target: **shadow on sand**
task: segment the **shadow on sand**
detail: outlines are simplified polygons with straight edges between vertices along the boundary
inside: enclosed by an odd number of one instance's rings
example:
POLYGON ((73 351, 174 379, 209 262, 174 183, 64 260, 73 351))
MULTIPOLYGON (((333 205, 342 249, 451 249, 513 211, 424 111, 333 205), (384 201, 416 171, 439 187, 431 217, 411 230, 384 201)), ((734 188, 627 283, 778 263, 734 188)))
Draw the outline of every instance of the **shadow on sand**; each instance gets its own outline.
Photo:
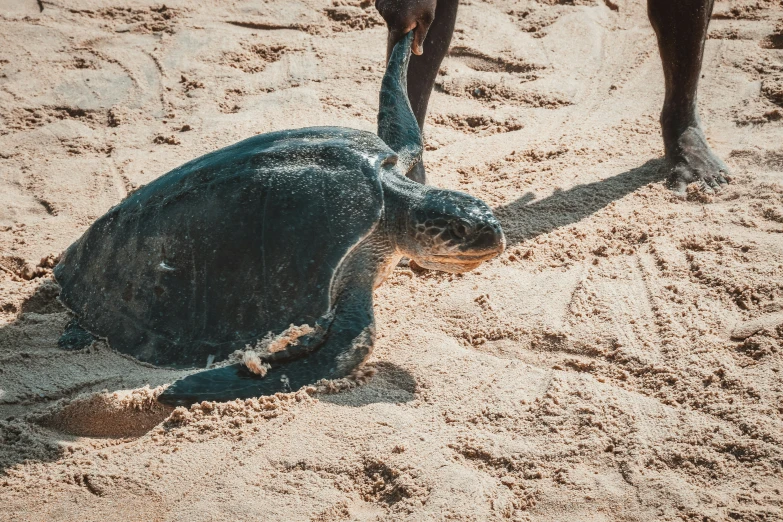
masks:
POLYGON ((556 191, 550 196, 535 202, 535 195, 530 191, 513 202, 494 209, 496 215, 501 222, 509 245, 527 240, 577 222, 591 215, 614 201, 618 200, 643 186, 663 179, 662 167, 663 159, 649 160, 641 166, 603 180, 579 185, 569 189, 556 191))

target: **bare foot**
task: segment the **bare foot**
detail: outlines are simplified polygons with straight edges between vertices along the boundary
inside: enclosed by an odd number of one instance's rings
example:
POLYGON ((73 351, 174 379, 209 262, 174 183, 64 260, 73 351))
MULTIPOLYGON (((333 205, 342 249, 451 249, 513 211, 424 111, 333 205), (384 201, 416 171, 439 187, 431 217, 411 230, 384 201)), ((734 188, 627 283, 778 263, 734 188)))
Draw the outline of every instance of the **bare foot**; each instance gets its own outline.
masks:
POLYGON ((675 147, 667 147, 668 183, 671 189, 680 195, 684 195, 689 184, 697 182, 703 192, 710 194, 719 191, 721 187, 730 182, 730 174, 726 165, 710 148, 706 141, 703 131, 697 127, 688 127, 679 137, 675 147))

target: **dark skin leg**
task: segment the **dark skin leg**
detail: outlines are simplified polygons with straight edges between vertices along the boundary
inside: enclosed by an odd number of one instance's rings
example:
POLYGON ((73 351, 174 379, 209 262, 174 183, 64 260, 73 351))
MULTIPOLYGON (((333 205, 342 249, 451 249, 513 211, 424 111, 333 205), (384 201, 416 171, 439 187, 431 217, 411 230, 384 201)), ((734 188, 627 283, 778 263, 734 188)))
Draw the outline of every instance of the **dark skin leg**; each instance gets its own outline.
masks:
MULTIPOLYGON (((717 190, 728 181, 728 168, 709 148, 699 121, 696 103, 696 97, 708 24, 712 12, 714 0, 648 0, 648 14, 657 36, 665 76, 666 94, 661 117, 662 132, 666 154, 669 185, 682 194, 689 183, 697 182, 706 193, 717 190)), ((458 0, 438 0, 435 15, 424 43, 424 55, 412 56, 408 75, 408 91, 414 113, 421 129, 423 129, 429 99, 440 65, 448 50, 457 15, 458 0)), ((390 50, 394 38, 389 36, 390 50)))
MULTIPOLYGON (((408 71, 408 96, 420 129, 423 130, 429 99, 442 61, 448 52, 454 29, 457 15, 458 0, 438 0, 433 22, 424 41, 424 53, 420 55, 411 55, 408 71)), ((387 57, 389 56, 396 41, 390 34, 387 44, 387 57)))
POLYGON ((699 121, 696 98, 706 35, 714 0, 648 0, 648 15, 657 36, 665 76, 666 94, 661 116, 661 122, 671 189, 681 193, 689 183, 698 182, 704 191, 711 193, 727 183, 728 170, 724 163, 713 153, 707 143, 699 121))

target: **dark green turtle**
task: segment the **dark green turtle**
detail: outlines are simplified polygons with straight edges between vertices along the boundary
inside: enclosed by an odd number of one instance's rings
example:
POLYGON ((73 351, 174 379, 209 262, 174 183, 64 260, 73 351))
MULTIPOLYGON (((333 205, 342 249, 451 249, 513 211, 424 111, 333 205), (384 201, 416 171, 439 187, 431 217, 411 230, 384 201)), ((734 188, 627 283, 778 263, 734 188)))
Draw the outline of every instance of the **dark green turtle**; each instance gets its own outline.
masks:
POLYGON ((262 378, 239 363, 202 371, 175 382, 158 399, 171 406, 206 400, 230 400, 290 391, 319 380, 345 377, 363 363, 371 351, 374 339, 373 292, 404 255, 426 268, 458 272, 469 270, 498 255, 506 245, 501 227, 485 203, 466 194, 419 185, 405 177, 421 159, 422 140, 405 91, 411 36, 398 43, 391 56, 381 88, 378 135, 348 128, 324 127, 282 131, 257 136, 193 160, 139 189, 95 222, 66 252, 54 272, 61 289, 60 300, 77 316, 60 341, 66 347, 79 347, 93 335, 107 339, 113 349, 157 366, 204 368, 209 361, 223 361, 233 352, 292 325, 309 325, 313 330, 285 349, 262 358, 271 366, 262 378))

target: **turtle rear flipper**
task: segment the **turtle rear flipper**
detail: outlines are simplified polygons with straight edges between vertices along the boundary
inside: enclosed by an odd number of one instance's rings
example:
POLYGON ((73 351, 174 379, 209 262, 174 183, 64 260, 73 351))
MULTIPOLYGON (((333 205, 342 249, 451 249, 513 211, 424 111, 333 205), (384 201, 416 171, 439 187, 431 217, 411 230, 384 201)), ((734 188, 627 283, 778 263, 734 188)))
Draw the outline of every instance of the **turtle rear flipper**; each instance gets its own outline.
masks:
MULTIPOLYGON (((316 321, 314 327, 311 332, 301 336, 281 350, 268 353, 261 355, 261 360, 266 363, 277 363, 279 364, 306 356, 318 349, 325 341, 334 318, 334 314, 330 311, 316 321)), ((289 330, 280 335, 285 335, 289 330)))
POLYGON ((58 341, 58 347, 65 350, 72 351, 79 350, 90 346, 95 341, 99 339, 80 326, 76 319, 72 319, 66 326, 63 333, 58 341))

